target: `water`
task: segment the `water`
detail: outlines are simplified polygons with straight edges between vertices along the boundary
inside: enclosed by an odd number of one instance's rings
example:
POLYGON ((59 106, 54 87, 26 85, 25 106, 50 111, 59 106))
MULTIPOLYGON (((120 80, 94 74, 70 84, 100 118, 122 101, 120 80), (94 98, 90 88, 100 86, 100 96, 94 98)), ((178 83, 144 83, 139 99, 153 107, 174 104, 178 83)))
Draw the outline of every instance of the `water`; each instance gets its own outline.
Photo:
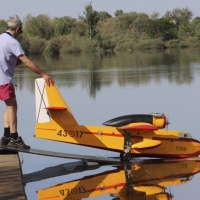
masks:
MULTIPOLYGON (((92 125, 100 125, 107 120, 124 115, 131 114, 144 114, 154 112, 164 112, 169 118, 170 124, 168 129, 188 131, 195 139, 200 139, 199 132, 200 108, 199 104, 200 66, 200 58, 199 49, 178 51, 178 50, 161 52, 132 52, 120 54, 106 53, 108 54, 82 55, 69 55, 57 58, 37 57, 30 58, 54 77, 57 87, 76 118, 79 124, 92 125)), ((98 155, 103 156, 110 155, 111 152, 39 139, 34 138, 35 116, 35 106, 34 81, 38 76, 20 65, 16 70, 15 77, 15 81, 18 85, 16 89, 19 110, 18 113, 18 132, 32 148, 79 154, 98 155)), ((174 199, 198 199, 200 194, 198 187, 200 181, 198 173, 200 169, 198 162, 190 161, 174 164, 176 171, 168 172, 170 164, 166 165, 162 171, 161 165, 154 164, 154 168, 159 167, 149 175, 154 182, 152 183, 164 186, 171 185, 170 190, 168 186, 166 192, 174 194, 174 199), (180 177, 197 173, 191 181, 181 181, 186 184, 180 184, 180 177), (175 177, 178 177, 179 183, 175 181, 175 177), (156 173, 160 174, 160 178, 155 176, 156 173)), ((82 191, 83 194, 85 189, 79 189, 78 185, 84 184, 83 182, 75 183, 74 180, 78 180, 84 177, 94 175, 97 179, 97 183, 93 180, 95 186, 98 182, 100 186, 104 179, 97 177, 104 172, 109 178, 109 173, 112 180, 117 180, 111 184, 124 183, 124 176, 119 176, 119 174, 113 174, 116 170, 116 166, 103 166, 85 171, 62 175, 38 181, 27 183, 25 189, 28 199, 38 199, 37 191, 64 183, 73 182, 75 189, 69 191, 82 191)), ((70 160, 58 158, 45 157, 19 153, 22 163, 23 174, 30 174, 51 167, 74 162, 74 160, 70 160)), ((107 190, 92 198, 110 200, 116 198, 109 195, 111 191, 107 190)), ((132 166, 134 175, 137 181, 137 169, 145 167, 145 173, 151 170, 145 165, 140 164, 132 166)), ((65 185, 59 190, 60 199, 63 199, 63 190, 68 189, 69 185, 65 185)), ((3 116, 4 108, 4 104, 0 103, 0 115, 3 116)), ((138 194, 138 199, 143 199, 145 189, 138 194)), ((76 199, 89 198, 89 196, 83 196, 76 199)), ((149 190, 153 192, 155 188, 150 188, 149 190)), ((143 183, 147 184, 145 177, 143 183)), ((73 199, 71 196, 65 199, 73 199)), ((93 181, 88 178, 87 182, 93 181)), ((136 192, 131 191, 133 195, 136 192)))

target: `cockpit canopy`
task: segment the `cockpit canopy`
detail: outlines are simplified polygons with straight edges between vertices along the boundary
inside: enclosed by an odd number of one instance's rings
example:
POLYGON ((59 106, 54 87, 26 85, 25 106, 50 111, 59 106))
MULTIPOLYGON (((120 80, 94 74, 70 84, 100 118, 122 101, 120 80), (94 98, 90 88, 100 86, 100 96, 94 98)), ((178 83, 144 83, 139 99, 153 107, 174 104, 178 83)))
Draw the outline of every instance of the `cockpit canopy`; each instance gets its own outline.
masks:
POLYGON ((178 135, 179 138, 183 138, 190 139, 192 138, 190 134, 186 132, 181 133, 181 131, 178 135))

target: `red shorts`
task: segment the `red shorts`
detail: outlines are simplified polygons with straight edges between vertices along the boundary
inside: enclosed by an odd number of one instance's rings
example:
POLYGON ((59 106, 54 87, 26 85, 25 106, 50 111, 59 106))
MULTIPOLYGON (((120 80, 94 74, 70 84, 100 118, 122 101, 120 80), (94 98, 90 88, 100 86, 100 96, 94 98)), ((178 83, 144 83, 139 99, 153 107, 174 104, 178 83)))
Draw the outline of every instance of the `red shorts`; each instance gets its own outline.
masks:
POLYGON ((14 98, 16 97, 15 92, 15 90, 13 84, 9 83, 8 83, 4 85, 1 85, 0 88, 0 100, 4 101, 10 99, 10 98, 14 98))

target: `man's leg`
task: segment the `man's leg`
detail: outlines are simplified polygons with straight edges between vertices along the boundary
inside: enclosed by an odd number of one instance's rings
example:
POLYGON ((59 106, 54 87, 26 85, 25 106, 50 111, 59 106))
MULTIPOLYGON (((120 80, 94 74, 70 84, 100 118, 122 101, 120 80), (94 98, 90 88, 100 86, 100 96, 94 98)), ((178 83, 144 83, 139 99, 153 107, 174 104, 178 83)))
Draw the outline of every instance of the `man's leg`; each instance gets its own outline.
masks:
POLYGON ((4 115, 4 127, 9 127, 10 129, 11 134, 11 138, 8 144, 8 146, 17 148, 30 149, 30 146, 26 145, 22 139, 21 137, 18 137, 17 126, 17 103, 16 98, 11 98, 7 100, 5 100, 6 106, 6 111, 4 115))
POLYGON ((6 110, 4 114, 4 135, 1 139, 0 141, 1 145, 6 145, 10 142, 11 136, 16 140, 18 138, 17 129, 17 105, 16 98, 14 97, 12 98, 10 98, 4 101, 6 105, 6 110))
MULTIPOLYGON (((17 127, 17 103, 16 98, 12 98, 5 100, 6 108, 6 110, 4 116, 4 126, 5 134, 8 134, 9 133, 5 131, 9 129, 5 129, 7 128, 10 128, 11 137, 16 140, 18 138, 17 127)), ((7 137, 5 135, 3 136, 7 137)))
POLYGON ((11 147, 19 148, 28 149, 31 147, 27 145, 26 145, 22 139, 21 137, 18 137, 17 128, 17 102, 15 94, 15 90, 13 84, 10 83, 0 86, 0 99, 4 101, 6 105, 6 110, 4 114, 4 136, 1 138, 0 143, 2 145, 7 145, 11 147))

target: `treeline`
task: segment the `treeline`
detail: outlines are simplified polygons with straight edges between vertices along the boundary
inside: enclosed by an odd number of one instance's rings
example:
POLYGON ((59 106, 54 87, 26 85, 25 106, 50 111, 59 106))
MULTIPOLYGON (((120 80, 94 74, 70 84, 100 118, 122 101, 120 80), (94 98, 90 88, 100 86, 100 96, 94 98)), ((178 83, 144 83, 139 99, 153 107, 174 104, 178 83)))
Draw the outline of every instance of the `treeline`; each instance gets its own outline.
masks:
MULTIPOLYGON (((19 38, 24 50, 31 54, 40 54, 55 55, 69 53, 94 52, 99 51, 124 51, 138 49, 148 50, 153 49, 180 48, 195 47, 199 47, 200 43, 200 16, 193 19, 193 13, 187 8, 180 9, 176 8, 171 11, 167 11, 164 16, 159 17, 159 13, 153 13, 149 16, 148 14, 135 12, 125 13, 121 10, 116 10, 114 18, 106 11, 99 12, 94 10, 91 3, 84 7, 83 16, 79 15, 77 19, 66 16, 60 18, 56 17, 52 19, 47 15, 42 14, 35 17, 28 15, 23 20, 23 33, 19 38)), ((6 20, 0 20, 0 32, 4 32, 6 29, 6 20)))

